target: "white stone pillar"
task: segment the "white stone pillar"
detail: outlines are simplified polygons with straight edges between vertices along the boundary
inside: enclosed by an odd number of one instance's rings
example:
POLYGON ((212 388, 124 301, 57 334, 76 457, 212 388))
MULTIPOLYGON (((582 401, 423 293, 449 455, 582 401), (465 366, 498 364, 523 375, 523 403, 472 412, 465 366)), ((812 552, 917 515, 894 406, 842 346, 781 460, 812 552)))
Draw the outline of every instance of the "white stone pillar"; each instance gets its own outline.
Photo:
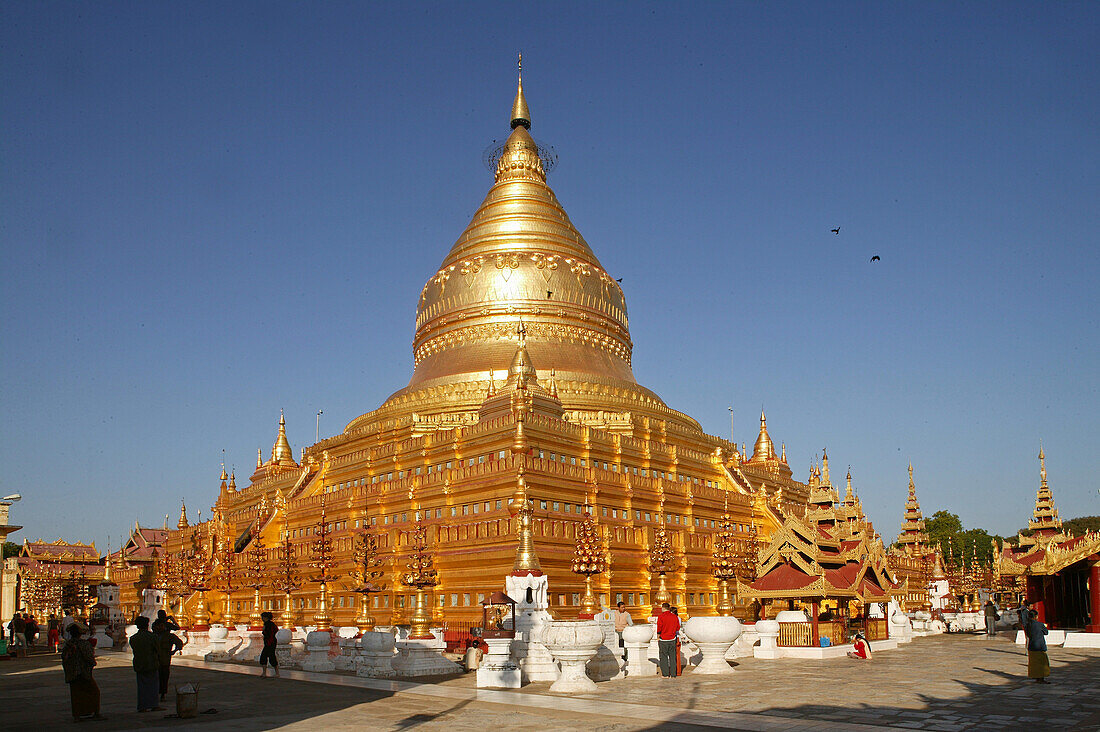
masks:
POLYGON ((312 631, 306 636, 306 649, 309 655, 307 659, 302 665, 302 670, 316 672, 329 672, 335 670, 335 665, 329 656, 332 636, 328 631, 312 631))
POLYGON ((778 647, 777 643, 780 627, 778 621, 771 619, 760 620, 755 623, 755 629, 760 638, 760 645, 754 649, 754 657, 758 658, 771 659, 781 658, 781 651, 778 647))
POLYGON ((641 623, 625 627, 623 634, 624 644, 627 652, 626 675, 632 678, 655 675, 657 666, 648 658, 649 652, 649 644, 654 635, 654 625, 647 623, 641 623))
POLYGON ((510 652, 513 639, 509 638, 484 638, 485 642, 489 648, 488 652, 481 661, 476 673, 477 684, 478 688, 521 688, 521 674, 518 666, 512 658, 510 652))

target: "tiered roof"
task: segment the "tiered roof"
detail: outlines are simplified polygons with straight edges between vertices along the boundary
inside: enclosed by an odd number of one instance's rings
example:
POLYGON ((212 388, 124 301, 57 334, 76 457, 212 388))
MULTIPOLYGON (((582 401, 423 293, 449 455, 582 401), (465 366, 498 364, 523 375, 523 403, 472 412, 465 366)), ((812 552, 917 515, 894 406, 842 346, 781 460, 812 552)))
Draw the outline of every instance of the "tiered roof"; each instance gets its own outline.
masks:
POLYGON ((828 457, 825 453, 821 470, 811 469, 811 504, 805 517, 789 516, 773 535, 768 546, 758 556, 757 580, 747 585, 739 585, 739 592, 756 598, 789 599, 840 598, 860 599, 866 602, 884 602, 896 586, 887 569, 885 547, 862 512, 861 504, 851 487, 850 472, 845 502, 841 502, 835 489, 828 481, 828 457))
POLYGON ((910 462, 908 469, 909 476, 908 497, 906 502, 905 517, 897 542, 906 554, 912 556, 919 556, 925 553, 925 545, 930 541, 925 529, 925 524, 916 495, 912 463, 910 462))

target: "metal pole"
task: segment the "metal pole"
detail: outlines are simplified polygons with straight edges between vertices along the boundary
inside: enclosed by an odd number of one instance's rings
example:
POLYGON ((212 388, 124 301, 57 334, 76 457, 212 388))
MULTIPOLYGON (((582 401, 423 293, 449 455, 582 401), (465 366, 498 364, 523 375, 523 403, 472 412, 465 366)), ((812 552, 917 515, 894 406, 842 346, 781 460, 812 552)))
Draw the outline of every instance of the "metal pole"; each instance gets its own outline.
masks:
POLYGON ((734 418, 734 411, 732 406, 729 407, 730 419, 730 440, 735 443, 734 418))
POLYGON ((316 423, 316 427, 315 442, 319 442, 319 421, 320 417, 323 413, 323 410, 319 410, 317 413, 316 423))

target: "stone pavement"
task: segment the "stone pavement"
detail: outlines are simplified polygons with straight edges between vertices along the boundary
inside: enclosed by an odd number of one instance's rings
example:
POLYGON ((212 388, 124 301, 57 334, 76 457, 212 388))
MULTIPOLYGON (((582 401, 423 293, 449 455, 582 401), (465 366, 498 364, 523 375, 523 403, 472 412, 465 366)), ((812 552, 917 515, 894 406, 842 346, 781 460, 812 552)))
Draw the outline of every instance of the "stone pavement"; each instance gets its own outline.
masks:
MULTIPOLYGON (((1027 680, 1024 651, 1006 639, 987 640, 980 636, 943 636, 918 639, 898 650, 877 654, 872 662, 745 659, 727 678, 690 675, 672 681, 649 677, 601 683, 597 694, 574 696, 551 695, 546 683, 532 684, 521 690, 477 690, 472 674, 435 684, 365 679, 345 674, 313 674, 289 670, 281 680, 259 680, 255 666, 179 661, 172 680, 200 682, 200 710, 217 708, 217 713, 190 720, 165 719, 165 713, 134 713, 134 684, 127 657, 105 653, 95 674, 103 690, 107 729, 208 729, 215 730, 303 729, 455 729, 522 726, 531 729, 628 731, 657 729, 834 730, 838 732, 877 729, 982 730, 1026 727, 1030 730, 1100 730, 1100 651, 1052 648, 1052 684, 1044 686, 1027 680)), ((67 691, 56 659, 42 657, 0 663, 0 708, 5 728, 45 730, 70 727, 67 691)))

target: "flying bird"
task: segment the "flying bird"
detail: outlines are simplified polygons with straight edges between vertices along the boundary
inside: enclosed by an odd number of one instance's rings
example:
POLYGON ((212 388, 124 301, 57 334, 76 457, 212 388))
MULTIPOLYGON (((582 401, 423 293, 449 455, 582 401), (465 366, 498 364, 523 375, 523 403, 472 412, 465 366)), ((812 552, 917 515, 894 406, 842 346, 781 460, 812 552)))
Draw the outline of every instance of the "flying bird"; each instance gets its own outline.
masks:
POLYGON ((869 262, 873 262, 880 261, 880 256, 878 255, 873 255, 869 262))
POLYGON ((622 282, 622 278, 617 278, 616 281, 617 283, 621 283, 622 282))
POLYGON ((839 225, 838 227, 831 229, 831 232, 835 235, 839 235, 840 229, 839 225))

